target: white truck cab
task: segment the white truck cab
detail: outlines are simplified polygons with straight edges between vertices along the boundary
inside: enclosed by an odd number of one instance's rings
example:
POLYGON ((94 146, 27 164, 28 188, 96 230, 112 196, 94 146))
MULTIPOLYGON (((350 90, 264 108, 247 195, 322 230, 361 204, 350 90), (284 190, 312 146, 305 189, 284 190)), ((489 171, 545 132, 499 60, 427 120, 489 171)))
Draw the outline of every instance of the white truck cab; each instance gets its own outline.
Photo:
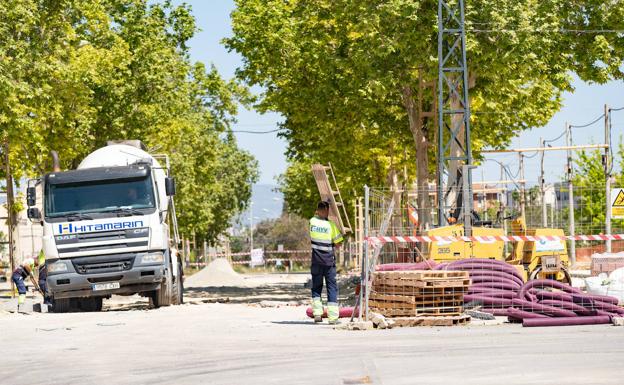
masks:
POLYGON ((113 143, 88 155, 75 170, 49 173, 35 182, 41 187, 28 186, 28 217, 43 224, 43 249, 46 258, 48 291, 52 298, 54 312, 63 312, 75 307, 85 310, 101 310, 103 299, 115 294, 127 295, 138 294, 148 297, 155 307, 181 303, 183 299, 183 269, 176 249, 179 243, 174 203, 175 184, 169 173, 168 157, 148 154, 137 141, 130 141, 134 145, 113 143), (43 194, 39 208, 36 200, 37 190, 43 194))

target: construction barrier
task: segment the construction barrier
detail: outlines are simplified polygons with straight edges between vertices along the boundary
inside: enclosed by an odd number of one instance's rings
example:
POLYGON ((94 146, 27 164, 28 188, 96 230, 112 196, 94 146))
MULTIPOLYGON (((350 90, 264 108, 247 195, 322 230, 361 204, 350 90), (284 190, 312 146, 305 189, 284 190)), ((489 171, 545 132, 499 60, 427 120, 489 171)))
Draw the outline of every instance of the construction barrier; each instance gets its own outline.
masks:
MULTIPOLYGON (((287 254, 285 255, 300 254, 305 254, 305 257, 293 257, 287 256, 283 258, 265 258, 264 263, 282 261, 287 262, 291 261, 296 262, 310 262, 310 250, 287 250, 283 251, 271 250, 269 251, 264 251, 264 255, 287 254)), ((227 253, 211 254, 207 255, 207 258, 211 260, 215 258, 223 257, 242 256, 250 256, 250 252, 241 252, 239 253, 233 253, 225 254, 227 253)), ((232 264, 237 265, 246 265, 251 263, 251 260, 237 260, 231 261, 232 264)), ((189 266, 196 267, 206 266, 209 262, 194 262, 189 264, 189 266)))
POLYGON ((528 241, 534 242, 545 241, 555 241, 559 240, 568 241, 595 241, 618 240, 624 240, 624 234, 616 234, 606 235, 601 234, 597 235, 584 235, 562 236, 519 236, 515 235, 505 236, 388 236, 370 237, 364 238, 370 243, 375 244, 398 243, 420 243, 443 242, 449 243, 462 241, 465 242, 491 243, 497 241, 509 242, 528 241))

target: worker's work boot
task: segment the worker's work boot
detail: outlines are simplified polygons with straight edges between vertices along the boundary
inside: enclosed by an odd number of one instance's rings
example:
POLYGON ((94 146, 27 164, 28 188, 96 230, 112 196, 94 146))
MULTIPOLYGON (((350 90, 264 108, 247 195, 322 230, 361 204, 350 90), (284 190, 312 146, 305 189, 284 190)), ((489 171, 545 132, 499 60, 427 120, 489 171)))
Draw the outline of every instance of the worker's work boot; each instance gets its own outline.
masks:
POLYGON ((17 307, 17 313, 23 313, 24 311, 24 306, 26 295, 24 294, 19 294, 18 298, 17 307))
POLYGON ((323 308, 322 303, 320 297, 317 297, 312 299, 312 306, 314 321, 317 323, 322 322, 323 308))
POLYGON ((327 307, 328 311, 328 316, 329 324, 337 324, 339 319, 339 308, 337 303, 330 302, 327 307))

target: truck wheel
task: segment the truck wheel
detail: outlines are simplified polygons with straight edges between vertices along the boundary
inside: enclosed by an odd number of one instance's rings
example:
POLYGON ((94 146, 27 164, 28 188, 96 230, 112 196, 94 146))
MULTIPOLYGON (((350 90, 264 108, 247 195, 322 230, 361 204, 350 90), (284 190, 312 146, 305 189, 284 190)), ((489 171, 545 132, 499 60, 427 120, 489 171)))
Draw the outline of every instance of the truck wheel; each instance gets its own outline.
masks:
POLYGON ((181 264, 178 264, 178 272, 177 277, 173 277, 172 303, 172 304, 177 305, 183 304, 183 278, 182 273, 183 275, 181 264))
POLYGON ((96 297, 94 298, 83 298, 78 301, 78 305, 80 309, 81 310, 87 312, 97 312, 102 310, 103 301, 103 297, 96 297))
POLYGON ((63 298, 59 299, 53 299, 52 302, 52 309, 54 313, 66 313, 70 311, 71 303, 71 299, 69 298, 63 298))
POLYGON ((152 307, 157 308, 164 306, 169 306, 171 303, 171 285, 172 279, 171 274, 169 269, 165 280, 161 283, 160 288, 152 292, 150 296, 150 303, 152 307))

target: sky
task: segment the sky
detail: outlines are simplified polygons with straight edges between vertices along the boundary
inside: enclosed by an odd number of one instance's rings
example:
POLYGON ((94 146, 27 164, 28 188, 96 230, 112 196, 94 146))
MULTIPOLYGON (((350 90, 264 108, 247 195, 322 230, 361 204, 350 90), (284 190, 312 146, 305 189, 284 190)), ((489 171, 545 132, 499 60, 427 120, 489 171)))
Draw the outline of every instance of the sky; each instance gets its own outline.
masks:
MULTIPOLYGON (((515 148, 538 147, 540 136, 548 140, 556 138, 563 132, 566 122, 575 125, 582 125, 590 122, 603 113, 604 103, 615 108, 624 106, 624 85, 621 81, 613 82, 603 85, 591 85, 576 79, 574 83, 575 92, 564 94, 564 107, 550 121, 546 126, 523 132, 518 137, 513 139, 510 147, 515 148)), ((231 29, 229 15, 234 8, 233 0, 185 0, 192 8, 200 30, 190 43, 192 59, 215 65, 223 77, 230 79, 234 76, 236 68, 242 65, 242 58, 236 52, 228 52, 220 42, 223 38, 231 35, 231 29)), ((259 162, 261 174, 259 184, 275 184, 275 178, 286 169, 285 155, 286 143, 273 133, 264 135, 236 134, 240 146, 253 154, 259 162)), ((238 121, 232 129, 237 130, 267 131, 276 128, 280 118, 279 114, 261 114, 243 109, 239 112, 238 121)), ((545 174, 547 183, 560 181, 563 175, 565 162, 565 152, 547 152, 545 158, 545 174)), ((573 129, 572 138, 574 144, 602 143, 604 139, 603 121, 582 129, 573 129)), ((482 166, 473 171, 474 182, 498 180, 500 176, 500 166, 493 161, 486 161, 482 166)), ((528 184, 537 183, 540 169, 540 156, 525 160, 525 175, 528 184)), ((624 133, 624 111, 613 113, 613 142, 617 143, 619 139, 624 133)), ((517 154, 490 155, 490 157, 508 165, 513 174, 518 170, 517 154)), ((553 146, 565 144, 563 136, 559 141, 551 143, 553 146)))

